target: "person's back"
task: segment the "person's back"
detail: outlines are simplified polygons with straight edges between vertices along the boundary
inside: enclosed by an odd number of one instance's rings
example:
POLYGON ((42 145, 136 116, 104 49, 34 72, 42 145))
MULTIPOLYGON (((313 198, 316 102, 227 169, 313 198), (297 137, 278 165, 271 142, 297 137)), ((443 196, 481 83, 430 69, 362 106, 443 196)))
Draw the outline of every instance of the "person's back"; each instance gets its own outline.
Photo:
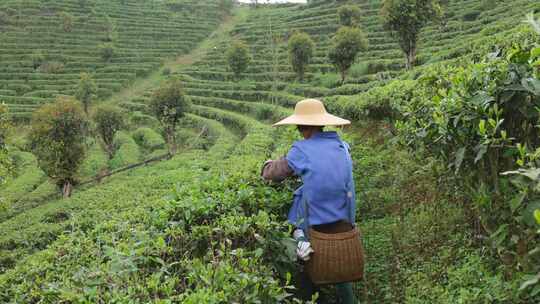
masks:
POLYGON ((300 209, 291 211, 289 218, 290 222, 296 222, 301 219, 304 214, 300 214, 304 207, 301 200, 306 200, 308 207, 309 225, 327 224, 341 220, 349 220, 351 216, 348 201, 348 194, 353 193, 352 178, 352 161, 347 153, 348 145, 341 140, 336 132, 318 132, 309 138, 295 143, 287 155, 286 159, 293 172, 302 178, 303 185, 295 194, 295 207, 300 209))

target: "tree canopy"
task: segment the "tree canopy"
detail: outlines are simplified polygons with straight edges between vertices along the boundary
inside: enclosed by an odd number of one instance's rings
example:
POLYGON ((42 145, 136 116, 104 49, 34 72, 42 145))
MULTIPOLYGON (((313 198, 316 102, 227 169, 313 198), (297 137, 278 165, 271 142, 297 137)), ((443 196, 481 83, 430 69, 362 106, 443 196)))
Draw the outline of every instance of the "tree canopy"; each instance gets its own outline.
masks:
POLYGON ((113 144, 113 140, 116 133, 118 131, 124 126, 124 116, 120 108, 114 106, 108 105, 103 105, 97 108, 93 118, 96 124, 96 130, 101 139, 110 158, 112 158, 114 151, 113 144))
POLYGON ((85 156, 85 137, 87 126, 87 121, 79 103, 71 98, 58 98, 56 102, 42 106, 40 109, 36 110, 32 117, 30 135, 30 139, 32 150, 37 157, 40 168, 60 187, 63 187, 64 198, 70 196, 73 183, 75 182, 75 175, 77 170, 85 156))
POLYGON ((154 93, 151 100, 150 105, 151 110, 160 122, 164 130, 169 147, 170 154, 176 153, 176 139, 175 134, 177 126, 186 111, 190 105, 190 100, 185 94, 180 80, 173 78, 168 81, 157 90, 154 93))
POLYGON ((341 80, 342 84, 345 82, 346 74, 356 59, 359 52, 367 49, 368 41, 364 33, 359 28, 345 27, 341 27, 333 38, 331 47, 328 56, 332 64, 337 68, 341 75, 341 80))
POLYGON ((442 11, 439 0, 384 0, 382 8, 380 13, 384 23, 385 28, 391 31, 393 36, 397 38, 399 44, 406 57, 406 66, 409 70, 415 64, 416 58, 418 37, 422 28, 429 22, 437 19, 442 16, 442 11))
POLYGON ((233 42, 226 55, 229 66, 237 78, 244 72, 246 71, 251 60, 248 47, 244 42, 238 40, 233 42))
POLYGON ((303 80, 307 65, 308 65, 313 55, 314 47, 314 42, 308 34, 300 32, 297 32, 292 35, 288 42, 289 58, 293 69, 297 74, 300 80, 303 80))
POLYGON ((85 113, 88 114, 88 108, 92 100, 93 95, 97 93, 97 87, 95 82, 91 75, 87 73, 82 73, 79 82, 76 93, 76 98, 83 104, 85 113))
POLYGON ((340 7, 338 11, 339 20, 341 25, 344 26, 354 27, 359 25, 361 14, 361 12, 358 6, 352 5, 347 5, 340 7))

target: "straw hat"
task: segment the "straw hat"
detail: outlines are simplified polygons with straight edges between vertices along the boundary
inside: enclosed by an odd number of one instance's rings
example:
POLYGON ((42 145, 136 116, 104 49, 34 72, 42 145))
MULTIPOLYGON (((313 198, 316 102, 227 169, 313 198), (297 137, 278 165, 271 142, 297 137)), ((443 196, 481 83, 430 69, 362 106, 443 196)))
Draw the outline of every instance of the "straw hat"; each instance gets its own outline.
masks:
POLYGON ((296 103, 294 114, 274 124, 274 126, 289 125, 297 125, 320 126, 338 126, 347 125, 351 123, 349 120, 343 119, 328 113, 321 101, 314 99, 306 99, 296 103))

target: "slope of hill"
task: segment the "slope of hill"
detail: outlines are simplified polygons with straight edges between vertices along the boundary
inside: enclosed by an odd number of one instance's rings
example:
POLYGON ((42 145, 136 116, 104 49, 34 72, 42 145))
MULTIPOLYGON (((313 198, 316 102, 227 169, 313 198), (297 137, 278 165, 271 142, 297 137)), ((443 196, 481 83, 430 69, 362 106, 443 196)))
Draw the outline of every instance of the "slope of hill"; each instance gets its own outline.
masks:
MULTIPOLYGON (((134 170, 109 179, 97 186, 79 189, 70 200, 45 201, 38 206, 23 206, 0 221, 0 301, 10 303, 46 302, 265 303, 293 302, 294 283, 285 272, 295 272, 285 216, 295 181, 278 186, 261 183, 258 166, 267 158, 281 156, 297 136, 294 130, 270 128, 269 123, 289 113, 294 103, 305 97, 321 97, 332 110, 355 121, 355 127, 341 133, 352 143, 359 202, 359 220, 367 253, 366 280, 356 285, 356 294, 367 303, 533 303, 538 298, 524 296, 519 290, 523 273, 512 275, 489 253, 489 246, 477 240, 479 232, 470 223, 470 210, 459 204, 461 193, 450 196, 438 192, 441 186, 434 168, 425 165, 435 160, 419 160, 400 146, 394 145, 393 127, 385 119, 374 121, 369 109, 387 106, 388 99, 407 102, 414 93, 417 77, 434 66, 458 64, 472 58, 483 56, 495 46, 516 42, 526 13, 540 10, 540 3, 532 0, 495 1, 473 0, 448 0, 444 23, 429 25, 422 33, 419 49, 419 67, 409 72, 403 70, 405 60, 396 43, 382 27, 378 16, 381 0, 348 1, 359 5, 363 12, 361 24, 369 39, 369 49, 359 57, 345 85, 338 86, 337 76, 326 60, 330 39, 338 27, 336 12, 341 3, 326 1, 312 1, 308 6, 290 5, 237 9, 232 28, 211 36, 196 53, 194 65, 172 64, 173 76, 181 79, 193 104, 183 124, 188 133, 205 128, 205 143, 158 164, 134 170), (288 64, 286 39, 293 30, 306 31, 316 42, 316 53, 305 82, 297 82, 288 64), (233 39, 246 41, 254 58, 243 78, 236 81, 226 64, 225 53, 233 39)), ((135 127, 147 126, 144 121, 153 119, 148 110, 148 100, 157 87, 148 85, 138 90, 121 103, 131 114, 135 127)), ((22 151, 22 164, 35 167, 35 161, 22 151)), ((35 172, 24 178, 43 181, 43 175, 35 172)), ((24 193, 28 191, 21 183, 10 187, 24 193)), ((323 293, 332 304, 331 288, 324 288, 323 293)), ((215 25, 212 13, 205 12, 210 24, 215 25)), ((130 48, 146 50, 142 43, 130 48)), ((189 134, 185 142, 199 140, 189 134)))
POLYGON ((160 1, 80 1, 76 0, 48 1, 3 1, 0 5, 0 25, 2 44, 0 51, 2 66, 0 70, 0 100, 8 104, 13 115, 18 118, 28 118, 28 113, 43 103, 48 102, 59 95, 74 95, 81 71, 91 73, 97 81, 99 98, 104 98, 133 82, 136 77, 144 76, 161 65, 165 59, 187 53, 216 28, 223 16, 217 1, 172 1, 168 3, 160 1))

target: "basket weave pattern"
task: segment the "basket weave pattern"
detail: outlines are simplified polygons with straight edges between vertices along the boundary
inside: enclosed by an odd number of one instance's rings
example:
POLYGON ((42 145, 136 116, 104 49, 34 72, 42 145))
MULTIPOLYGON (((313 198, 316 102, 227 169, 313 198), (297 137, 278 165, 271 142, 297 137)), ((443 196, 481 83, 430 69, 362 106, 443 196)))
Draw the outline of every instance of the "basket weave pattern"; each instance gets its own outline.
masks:
POLYGON ((313 283, 318 284, 333 284, 345 282, 349 282, 361 280, 363 276, 364 264, 364 252, 360 238, 360 234, 359 229, 355 228, 347 232, 331 234, 322 233, 313 229, 309 229, 310 241, 314 252, 310 259, 305 265, 305 269, 313 283))

